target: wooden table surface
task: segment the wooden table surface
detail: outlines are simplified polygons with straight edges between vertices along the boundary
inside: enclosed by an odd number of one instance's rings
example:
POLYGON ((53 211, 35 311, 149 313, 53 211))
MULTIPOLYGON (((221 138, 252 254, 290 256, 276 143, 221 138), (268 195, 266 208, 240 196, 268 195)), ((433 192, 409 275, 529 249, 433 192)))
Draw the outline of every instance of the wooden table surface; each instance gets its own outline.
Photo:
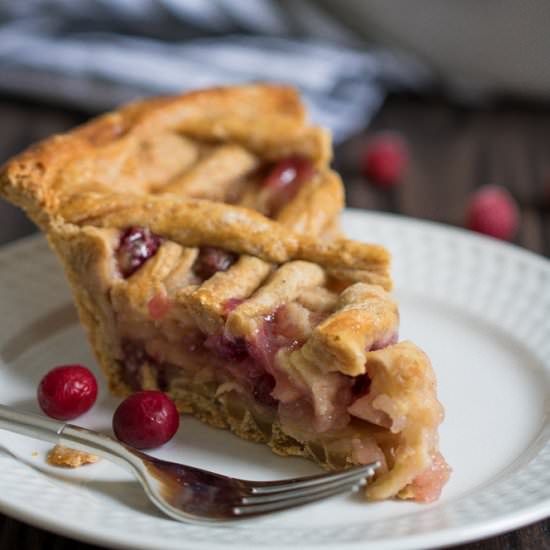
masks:
MULTIPOLYGON (((400 213, 461 226, 466 199, 473 189, 487 183, 495 183, 507 187, 521 203, 522 222, 515 243, 541 254, 550 255, 550 106, 505 103, 477 109, 453 105, 441 98, 422 99, 408 96, 394 96, 389 98, 369 128, 362 134, 337 147, 334 164, 346 181, 348 206, 400 213), (410 164, 401 186, 391 191, 381 191, 369 185, 359 173, 359 154, 367 136, 378 130, 396 130, 406 138, 410 147, 410 164)), ((52 133, 62 131, 85 120, 88 114, 56 107, 33 104, 12 98, 0 98, 0 163, 31 143, 52 133)), ((0 549, 57 550, 66 549, 91 550, 96 547, 68 539, 30 526, 0 514, 0 549)), ((453 547, 461 550, 550 550, 550 519, 500 536, 469 544, 453 547)), ((17 211, 0 202, 0 243, 28 234, 33 228, 17 211)))

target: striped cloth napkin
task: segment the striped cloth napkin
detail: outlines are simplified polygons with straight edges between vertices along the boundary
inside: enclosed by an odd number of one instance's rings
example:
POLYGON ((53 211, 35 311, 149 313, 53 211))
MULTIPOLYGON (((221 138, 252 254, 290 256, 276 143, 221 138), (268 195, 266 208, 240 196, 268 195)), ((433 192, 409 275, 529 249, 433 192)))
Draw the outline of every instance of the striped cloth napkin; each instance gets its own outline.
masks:
POLYGON ((331 18, 316 2, 303 0, 63 0, 0 0, 0 91, 60 102, 92 111, 104 110, 140 96, 170 93, 201 87, 261 80, 289 83, 300 89, 308 106, 312 120, 332 130, 335 141, 341 141, 365 126, 380 105, 388 89, 420 89, 429 82, 429 74, 421 65, 411 59, 374 47, 365 48, 350 31, 331 18))

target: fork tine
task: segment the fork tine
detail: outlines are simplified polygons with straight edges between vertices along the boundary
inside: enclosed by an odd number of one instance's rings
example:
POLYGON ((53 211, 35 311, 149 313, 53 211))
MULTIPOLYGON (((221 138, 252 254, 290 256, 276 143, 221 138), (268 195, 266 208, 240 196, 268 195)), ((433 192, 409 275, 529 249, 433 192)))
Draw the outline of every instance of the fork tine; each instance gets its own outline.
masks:
POLYGON ((232 511, 235 516, 246 516, 267 513, 289 508, 294 507, 349 491, 354 491, 365 485, 367 481, 366 477, 359 480, 352 481, 354 482, 344 483, 305 494, 288 496, 272 502, 267 502, 238 506, 233 507, 232 511))
POLYGON ((283 491, 255 494, 245 496, 241 498, 241 503, 245 505, 259 504, 273 502, 315 494, 328 489, 351 486, 373 475, 374 471, 374 467, 361 468, 359 471, 355 470, 353 474, 345 477, 335 476, 325 476, 325 482, 311 485, 301 485, 297 484, 283 491))
POLYGON ((312 476, 305 478, 301 478, 271 482, 254 482, 250 488, 251 493, 255 495, 276 493, 295 490, 308 487, 323 486, 327 483, 370 476, 380 465, 379 461, 365 465, 353 468, 332 474, 321 474, 312 476))

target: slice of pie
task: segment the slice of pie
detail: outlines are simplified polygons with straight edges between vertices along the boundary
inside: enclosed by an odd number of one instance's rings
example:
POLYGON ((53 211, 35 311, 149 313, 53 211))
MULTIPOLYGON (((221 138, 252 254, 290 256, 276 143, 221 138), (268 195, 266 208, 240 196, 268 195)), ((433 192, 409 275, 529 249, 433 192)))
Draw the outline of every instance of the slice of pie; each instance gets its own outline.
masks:
POLYGON ((307 126, 296 94, 287 88, 256 85, 206 91, 169 99, 148 100, 107 115, 66 135, 52 138, 7 163, 0 177, 0 193, 26 210, 44 230, 66 269, 84 327, 113 391, 121 396, 143 388, 167 391, 180 411, 191 413, 212 426, 228 428, 245 439, 267 443, 277 454, 304 456, 331 470, 379 460, 381 466, 367 490, 370 500, 397 496, 426 502, 436 499, 451 472, 438 450, 437 430, 444 413, 437 399, 435 378, 428 357, 411 342, 398 342, 398 309, 390 294, 389 254, 383 247, 342 239, 337 222, 343 199, 340 179, 328 166, 329 141, 321 130, 307 126))

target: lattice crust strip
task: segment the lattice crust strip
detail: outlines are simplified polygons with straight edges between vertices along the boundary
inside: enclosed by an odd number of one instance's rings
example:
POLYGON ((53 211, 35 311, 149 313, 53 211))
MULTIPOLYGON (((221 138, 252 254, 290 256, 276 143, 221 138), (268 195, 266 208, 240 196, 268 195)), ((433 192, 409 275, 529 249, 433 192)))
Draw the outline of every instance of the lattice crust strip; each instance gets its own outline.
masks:
POLYGON ((238 253, 256 256, 267 261, 279 263, 299 259, 317 263, 348 281, 363 281, 391 288, 389 266, 390 254, 382 247, 339 238, 327 241, 294 232, 252 210, 204 200, 178 199, 167 196, 135 196, 129 204, 127 196, 118 194, 105 195, 89 193, 71 197, 59 210, 64 220, 83 226, 114 227, 122 229, 131 226, 147 226, 155 233, 186 246, 213 246, 238 253))

